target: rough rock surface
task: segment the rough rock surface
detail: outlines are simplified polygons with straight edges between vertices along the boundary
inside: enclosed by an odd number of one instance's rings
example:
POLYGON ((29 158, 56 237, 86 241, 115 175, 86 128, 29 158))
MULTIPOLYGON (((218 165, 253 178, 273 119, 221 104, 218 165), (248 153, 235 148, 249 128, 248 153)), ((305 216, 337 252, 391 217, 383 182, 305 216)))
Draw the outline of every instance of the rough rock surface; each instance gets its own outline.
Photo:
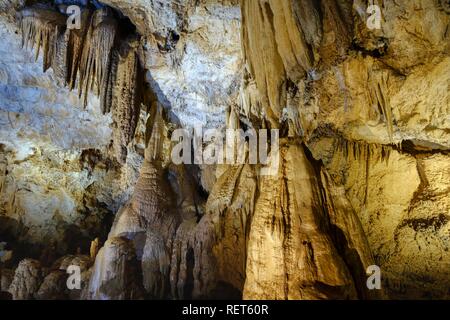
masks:
POLYGON ((87 292, 87 296, 83 298, 102 300, 107 299, 117 300, 122 299, 137 299, 141 298, 143 293, 139 267, 137 263, 133 245, 129 240, 117 237, 108 240, 98 254, 98 262, 94 265, 87 292))
POLYGON ((14 300, 33 299, 35 294, 38 290, 42 282, 42 272, 40 263, 38 261, 31 259, 26 259, 21 261, 15 271, 14 278, 9 288, 9 292, 10 292, 14 300))
POLYGON ((10 286, 14 276, 14 272, 12 270, 6 269, 1 269, 0 272, 0 291, 3 292, 8 292, 10 286))
POLYGON ((153 0, 107 0, 102 2, 118 9, 131 20, 145 37, 144 51, 148 82, 157 95, 160 102, 173 111, 172 120, 190 128, 199 125, 209 128, 224 126, 226 110, 230 104, 236 103, 241 77, 240 71, 242 65, 239 39, 240 31, 240 19, 239 0, 180 0, 175 1, 153 0))

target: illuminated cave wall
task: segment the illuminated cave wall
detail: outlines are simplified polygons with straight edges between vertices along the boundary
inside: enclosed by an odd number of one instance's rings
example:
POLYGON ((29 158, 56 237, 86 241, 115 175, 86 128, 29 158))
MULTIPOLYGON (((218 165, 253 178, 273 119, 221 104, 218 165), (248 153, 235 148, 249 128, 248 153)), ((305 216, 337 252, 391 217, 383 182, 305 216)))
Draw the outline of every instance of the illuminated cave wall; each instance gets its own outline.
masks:
POLYGON ((367 1, 227 0, 124 0, 47 2, 4 0, 0 4, 0 170, 0 290, 15 299, 172 299, 205 298, 291 299, 449 298, 450 280, 450 193, 449 11, 446 0, 378 1, 382 16, 379 29, 368 28, 367 1), (280 166, 275 176, 262 176, 260 165, 175 165, 171 158, 171 136, 176 128, 188 128, 200 125, 206 128, 280 129, 280 166), (65 10, 67 4, 80 4, 83 13, 80 30, 67 30, 65 10), (82 289, 69 291, 65 282, 69 265, 78 265, 82 272, 82 289), (372 264, 381 267, 382 290, 368 290, 366 268, 372 264))

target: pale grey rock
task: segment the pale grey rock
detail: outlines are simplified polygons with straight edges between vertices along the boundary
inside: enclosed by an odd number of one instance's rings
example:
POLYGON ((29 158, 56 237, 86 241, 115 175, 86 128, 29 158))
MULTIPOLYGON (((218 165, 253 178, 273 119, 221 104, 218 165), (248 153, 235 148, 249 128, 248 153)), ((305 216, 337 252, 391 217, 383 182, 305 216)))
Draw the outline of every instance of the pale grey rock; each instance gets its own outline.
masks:
POLYGON ((32 299, 34 295, 38 290, 41 284, 42 280, 42 272, 40 264, 38 261, 31 259, 23 259, 19 264, 15 272, 13 280, 10 286, 8 292, 12 295, 14 300, 25 300, 32 299))

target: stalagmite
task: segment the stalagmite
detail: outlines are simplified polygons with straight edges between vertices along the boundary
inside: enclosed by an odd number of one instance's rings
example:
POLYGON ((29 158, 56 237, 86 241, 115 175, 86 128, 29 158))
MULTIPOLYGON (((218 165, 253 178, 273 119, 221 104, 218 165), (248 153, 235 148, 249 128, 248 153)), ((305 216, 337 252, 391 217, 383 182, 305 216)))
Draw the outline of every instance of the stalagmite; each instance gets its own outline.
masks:
POLYGON ((90 258, 93 260, 95 260, 96 256, 97 256, 99 248, 99 240, 97 237, 95 240, 91 242, 90 249, 90 258))
POLYGON ((302 146, 288 145, 281 150, 284 161, 278 176, 263 178, 260 182, 260 195, 256 202, 251 231, 250 230, 247 258, 247 275, 244 290, 244 299, 302 299, 347 298, 354 299, 369 294, 358 289, 361 278, 356 282, 352 274, 357 271, 360 277, 362 268, 358 260, 349 261, 346 255, 348 248, 341 242, 336 242, 335 235, 341 232, 352 237, 352 241, 358 241, 357 245, 366 264, 370 262, 370 252, 360 225, 354 220, 341 224, 340 220, 352 219, 344 210, 351 210, 350 206, 338 209, 334 203, 338 198, 322 198, 322 192, 333 193, 335 187, 329 184, 323 185, 313 165, 308 158, 302 146))
POLYGON ((93 268, 93 272, 87 290, 87 298, 98 300, 113 299, 111 300, 139 299, 143 299, 143 294, 141 274, 138 262, 136 258, 135 250, 132 242, 124 238, 116 237, 108 239, 103 248, 99 251, 96 262, 93 268))
MULTIPOLYGON (((170 290, 169 283, 170 259, 172 248, 172 241, 180 220, 173 202, 173 196, 171 188, 165 176, 165 171, 162 165, 162 152, 155 153, 155 143, 161 138, 163 121, 161 112, 157 112, 152 127, 151 142, 147 147, 146 158, 142 166, 139 178, 136 185, 134 195, 128 204, 118 213, 109 237, 125 237, 133 241, 138 259, 141 263, 144 287, 147 293, 154 298, 164 298, 170 290)), ((103 255, 98 254, 95 264, 102 264, 103 255)))
POLYGON ((19 264, 15 272, 13 280, 10 286, 8 291, 12 294, 14 300, 33 299, 34 295, 38 290, 41 284, 42 280, 42 272, 40 263, 36 260, 30 259, 23 259, 19 264))
POLYGON ((325 169, 321 169, 320 180, 325 196, 326 209, 329 216, 332 237, 337 249, 343 256, 346 261, 350 261, 347 264, 353 276, 356 290, 360 299, 380 298, 383 297, 383 291, 369 291, 366 285, 366 269, 370 266, 375 264, 369 245, 360 221, 345 192, 344 187, 336 183, 331 176, 325 169))

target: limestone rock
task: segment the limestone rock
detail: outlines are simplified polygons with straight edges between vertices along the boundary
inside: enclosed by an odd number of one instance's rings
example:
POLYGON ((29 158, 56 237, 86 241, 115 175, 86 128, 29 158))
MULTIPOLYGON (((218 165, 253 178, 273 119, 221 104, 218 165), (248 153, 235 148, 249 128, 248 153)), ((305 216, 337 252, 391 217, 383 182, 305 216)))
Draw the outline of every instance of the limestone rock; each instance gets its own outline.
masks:
POLYGON ((139 279, 140 269, 136 259, 132 242, 123 238, 116 238, 108 239, 103 248, 99 251, 89 284, 87 292, 89 299, 103 300, 106 299, 137 299, 142 298, 142 280, 139 279))
POLYGON ((122 163, 126 163, 127 147, 134 137, 139 118, 143 92, 142 86, 143 76, 143 71, 139 61, 138 52, 139 41, 136 39, 128 39, 121 44, 113 59, 117 59, 117 73, 112 81, 113 85, 112 91, 111 106, 113 117, 113 132, 114 150, 117 160, 122 163))
POLYGON ((67 279, 67 274, 63 271, 53 271, 44 278, 42 283, 39 288, 39 289, 35 294, 35 298, 38 300, 62 300, 67 299, 67 293, 66 295, 67 287, 66 283, 67 279))
POLYGON ((3 292, 8 292, 10 286, 13 280, 14 276, 14 271, 9 269, 3 268, 1 268, 0 271, 0 291, 3 292))
POLYGON ((8 290, 12 295, 14 300, 22 300, 33 299, 34 295, 38 290, 42 282, 42 272, 40 264, 38 261, 30 259, 26 259, 21 261, 15 271, 14 278, 8 290))

